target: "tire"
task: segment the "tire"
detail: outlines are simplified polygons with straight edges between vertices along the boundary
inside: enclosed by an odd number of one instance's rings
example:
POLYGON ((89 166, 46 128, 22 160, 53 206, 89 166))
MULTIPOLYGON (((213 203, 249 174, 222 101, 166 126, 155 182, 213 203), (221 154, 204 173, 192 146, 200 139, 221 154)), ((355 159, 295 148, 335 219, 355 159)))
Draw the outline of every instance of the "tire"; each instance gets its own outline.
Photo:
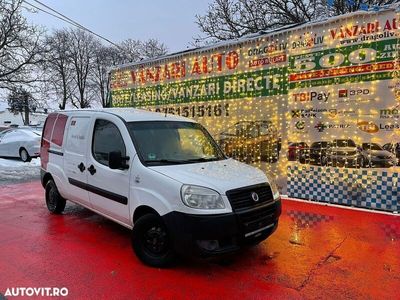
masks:
POLYGON ((175 253, 172 247, 171 239, 166 227, 161 217, 155 214, 146 214, 138 219, 135 223, 132 232, 132 246, 136 254, 141 261, 147 265, 154 267, 163 268, 172 265, 175 259, 175 253))
POLYGON ((21 148, 19 152, 21 160, 24 162, 30 162, 32 158, 30 156, 28 152, 25 148, 21 148))
POLYGON ((46 185, 45 189, 45 193, 46 203, 48 210, 52 213, 56 214, 60 214, 63 212, 66 205, 66 200, 60 195, 56 186, 56 185, 53 180, 49 180, 46 185))
MULTIPOLYGON (((365 159, 362 157, 359 159, 358 168, 362 168, 366 167, 367 163, 365 159)), ((371 163, 369 160, 369 164, 371 168, 371 163)))
POLYGON ((364 168, 371 168, 372 166, 372 164, 370 160, 366 159, 365 158, 363 165, 364 168))

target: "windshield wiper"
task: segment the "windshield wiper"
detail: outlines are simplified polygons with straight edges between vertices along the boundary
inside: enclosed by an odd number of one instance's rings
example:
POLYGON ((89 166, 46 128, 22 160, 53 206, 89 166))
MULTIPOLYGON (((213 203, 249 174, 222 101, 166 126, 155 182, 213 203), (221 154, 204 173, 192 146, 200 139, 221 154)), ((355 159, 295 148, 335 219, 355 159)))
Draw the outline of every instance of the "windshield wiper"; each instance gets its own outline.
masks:
POLYGON ((193 162, 202 162, 215 161, 220 159, 218 157, 204 158, 206 157, 202 157, 198 158, 189 159, 186 161, 193 162))
POLYGON ((145 163, 157 163, 174 164, 182 164, 186 163, 186 160, 180 160, 164 159, 161 159, 157 160, 145 160, 145 163))
POLYGON ((218 157, 214 157, 210 158, 201 157, 199 158, 188 159, 182 160, 165 159, 153 160, 146 160, 145 163, 152 163, 171 164, 181 164, 197 162, 206 162, 219 160, 219 158, 218 157))

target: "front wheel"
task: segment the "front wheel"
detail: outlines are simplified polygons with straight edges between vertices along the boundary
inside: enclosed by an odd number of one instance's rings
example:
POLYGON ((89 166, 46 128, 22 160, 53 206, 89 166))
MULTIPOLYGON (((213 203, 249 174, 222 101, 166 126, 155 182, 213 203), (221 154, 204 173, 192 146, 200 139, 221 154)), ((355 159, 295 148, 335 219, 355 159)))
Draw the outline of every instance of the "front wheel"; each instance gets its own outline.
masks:
POLYGON ((49 211, 55 214, 61 214, 63 211, 66 205, 66 200, 60 195, 56 186, 56 185, 53 180, 49 180, 46 185, 45 190, 45 194, 46 204, 49 211))
POLYGON ((22 148, 20 151, 20 157, 23 162, 30 162, 31 160, 31 158, 29 154, 25 148, 22 148))
POLYGON ((153 267, 166 267, 172 264, 175 258, 175 253, 173 250, 170 236, 164 223, 160 216, 153 214, 146 214, 138 219, 135 223, 132 233, 132 246, 139 259, 146 264, 153 267))

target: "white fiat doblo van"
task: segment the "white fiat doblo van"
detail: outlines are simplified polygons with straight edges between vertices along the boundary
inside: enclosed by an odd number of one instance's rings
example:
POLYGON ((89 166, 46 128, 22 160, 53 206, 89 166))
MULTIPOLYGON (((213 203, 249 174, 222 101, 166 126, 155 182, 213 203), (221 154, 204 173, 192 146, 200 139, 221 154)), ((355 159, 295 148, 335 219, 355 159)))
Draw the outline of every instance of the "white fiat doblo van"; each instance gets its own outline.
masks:
POLYGON ((211 256, 235 252, 242 246, 260 243, 276 230, 281 212, 281 200, 275 185, 270 182, 263 172, 255 168, 226 157, 205 128, 191 119, 134 109, 103 109, 99 110, 75 110, 53 113, 48 116, 43 131, 41 146, 41 177, 48 209, 53 213, 60 213, 64 210, 67 199, 83 206, 132 230, 132 245, 138 257, 146 264, 159 267, 170 265, 176 253, 193 253, 203 256, 211 256))

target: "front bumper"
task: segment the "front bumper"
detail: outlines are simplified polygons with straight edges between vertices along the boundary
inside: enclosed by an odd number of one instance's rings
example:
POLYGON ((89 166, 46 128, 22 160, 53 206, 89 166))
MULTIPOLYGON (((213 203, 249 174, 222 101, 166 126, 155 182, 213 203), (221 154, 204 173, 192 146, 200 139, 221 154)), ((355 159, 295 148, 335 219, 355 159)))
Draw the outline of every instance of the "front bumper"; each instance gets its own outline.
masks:
POLYGON ((369 161, 367 163, 372 166, 375 167, 389 167, 397 165, 397 159, 382 159, 375 157, 371 157, 369 161))
POLYGON ((167 226, 174 248, 178 253, 185 254, 190 254, 205 257, 216 256, 235 252, 245 245, 257 244, 268 237, 277 229, 279 217, 281 213, 281 200, 246 211, 214 215, 192 215, 174 211, 163 216, 164 221, 167 226))

